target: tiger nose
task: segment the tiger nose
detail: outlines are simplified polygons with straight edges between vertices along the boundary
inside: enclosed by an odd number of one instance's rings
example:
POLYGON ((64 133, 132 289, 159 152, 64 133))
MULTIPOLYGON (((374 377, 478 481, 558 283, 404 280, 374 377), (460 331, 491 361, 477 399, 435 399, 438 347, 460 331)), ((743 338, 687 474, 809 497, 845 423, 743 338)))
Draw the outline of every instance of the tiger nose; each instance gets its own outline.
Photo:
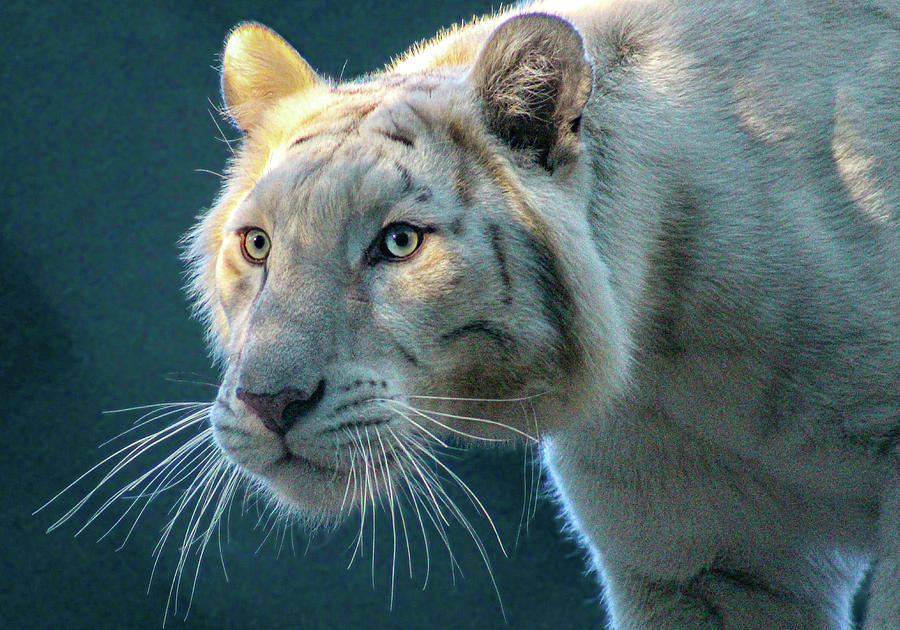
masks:
POLYGON ((299 420, 313 410, 322 399, 325 389, 325 379, 319 381, 315 390, 307 396, 300 390, 293 388, 285 388, 276 394, 262 393, 252 393, 240 387, 236 389, 236 397, 244 403, 254 414, 258 416, 268 429, 282 436, 299 420))

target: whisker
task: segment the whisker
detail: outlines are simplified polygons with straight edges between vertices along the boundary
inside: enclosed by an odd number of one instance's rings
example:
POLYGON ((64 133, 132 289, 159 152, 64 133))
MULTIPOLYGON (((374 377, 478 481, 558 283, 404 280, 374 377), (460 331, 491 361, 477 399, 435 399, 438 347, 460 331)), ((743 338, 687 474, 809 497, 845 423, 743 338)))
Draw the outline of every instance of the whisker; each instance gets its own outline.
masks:
POLYGON ((387 407, 388 409, 396 413, 405 419, 416 428, 427 435, 435 442, 445 448, 449 449, 450 447, 443 441, 422 425, 414 420, 408 415, 399 409, 387 407))
POLYGON ((179 550, 179 557, 169 590, 163 621, 165 625, 170 608, 177 615, 178 601, 178 594, 184 567, 190 547, 187 543, 193 538, 196 530, 193 526, 194 518, 212 479, 215 473, 221 469, 224 459, 216 452, 212 452, 204 458, 200 471, 193 482, 184 491, 179 501, 173 508, 175 512, 164 529, 153 552, 154 561, 148 586, 148 592, 151 585, 168 538, 185 509, 197 493, 201 493, 197 503, 188 522, 183 543, 179 550), (173 608, 173 595, 175 598, 173 608))
POLYGON ((347 481, 339 510, 338 509, 339 514, 343 514, 345 506, 346 506, 350 488, 351 478, 354 478, 355 472, 355 454, 352 448, 348 446, 349 453, 350 455, 349 470, 347 477, 347 481))
POLYGON ((425 414, 422 410, 400 402, 395 400, 387 400, 383 401, 398 405, 406 409, 447 430, 458 435, 479 441, 491 443, 497 443, 508 442, 509 440, 501 438, 495 438, 479 436, 472 434, 450 426, 435 419, 425 414))
POLYGON ((514 544, 514 548, 518 549, 520 536, 524 527, 527 536, 528 530, 528 522, 525 515, 530 512, 531 498, 531 487, 528 482, 529 477, 528 472, 528 454, 531 444, 526 442, 523 454, 522 479, 523 483, 523 498, 522 508, 516 534, 516 538, 514 544))
MULTIPOLYGON (((154 550, 155 559, 148 588, 149 589, 168 537, 186 507, 197 493, 202 492, 189 518, 184 541, 191 539, 193 520, 202 501, 203 494, 206 490, 208 481, 221 465, 221 456, 216 453, 211 453, 206 459, 203 467, 195 480, 183 493, 174 514, 165 528, 154 550)), ((166 622, 171 607, 173 614, 177 614, 178 602, 177 594, 180 590, 181 580, 188 551, 183 543, 179 550, 179 557, 168 592, 163 620, 163 626, 166 622), (173 595, 175 598, 173 607, 173 595)))
POLYGON ((209 403, 185 403, 182 407, 180 404, 177 408, 167 410, 157 409, 144 414, 134 422, 132 426, 124 431, 100 444, 97 448, 103 448, 122 437, 150 423, 158 421, 189 409, 204 409, 208 410, 210 407, 209 403))
MULTIPOLYGON (((237 157, 233 147, 232 148, 232 143, 237 141, 227 139, 217 119, 209 110, 208 113, 220 135, 219 136, 220 140, 225 143, 231 153, 232 158, 236 159, 237 157)), ((222 112, 209 100, 211 106, 221 115, 222 112)))
MULTIPOLYGON (((430 575, 430 552, 427 534, 425 530, 424 523, 418 506, 418 502, 415 495, 410 488, 412 481, 409 476, 405 465, 401 465, 399 468, 404 478, 406 489, 409 494, 410 500, 415 511, 419 522, 422 534, 426 557, 426 573, 423 588, 427 586, 428 579, 430 575)), ((400 440, 389 426, 388 429, 394 439, 394 441, 400 448, 405 448, 400 440)), ((410 556, 409 560, 410 568, 410 576, 412 579, 412 569, 411 552, 409 546, 408 537, 407 540, 407 551, 410 556)), ((392 445, 392 450, 399 459, 401 454, 395 452, 392 445)))
MULTIPOLYGON (((226 496, 224 492, 220 492, 231 469, 232 465, 222 457, 219 463, 218 474, 207 483, 208 491, 206 499, 196 521, 191 537, 194 538, 203 516, 219 493, 219 497, 213 512, 210 516, 210 522, 204 534, 198 538, 199 548, 197 552, 197 560, 188 600, 188 605, 183 619, 186 619, 191 609, 201 566, 203 558, 212 534, 216 527, 223 508, 222 500, 226 496)), ((193 543, 189 543, 188 550, 193 543)))
POLYGON ((550 390, 532 395, 508 398, 485 398, 459 397, 428 395, 410 395, 406 398, 415 399, 422 399, 448 401, 500 403, 507 403, 528 401, 550 394, 550 390))
POLYGON ((148 409, 158 409, 167 408, 175 406, 208 406, 211 404, 207 401, 203 402, 197 401, 191 401, 187 402, 154 403, 131 407, 111 410, 105 410, 100 413, 105 414, 115 414, 126 413, 136 411, 140 411, 148 409))
MULTIPOLYGON (((539 453, 536 446, 533 446, 533 455, 532 470, 537 469, 537 480, 532 484, 534 489, 534 500, 531 515, 531 520, 535 517, 538 505, 539 494, 541 486, 543 471, 543 467, 539 459, 539 453), (533 461, 537 459, 539 461, 533 461)), ((536 434, 538 433, 538 420, 532 404, 528 403, 531 408, 531 416, 533 420, 536 434)))
POLYGON ((359 487, 360 517, 360 527, 355 542, 354 550, 348 565, 349 570, 358 554, 362 557, 362 544, 367 514, 367 509, 366 496, 369 484, 369 466, 367 457, 362 442, 358 427, 354 427, 355 436, 349 430, 347 431, 353 440, 362 460, 362 470, 365 476, 360 482, 359 487))
POLYGON ((390 510, 392 533, 392 555, 391 578, 391 589, 389 610, 393 610, 394 595, 395 587, 397 541, 397 537, 395 513, 394 491, 389 468, 386 451, 380 433, 376 427, 374 431, 380 447, 384 467, 383 474, 388 491, 388 501, 390 510))
MULTIPOLYGON (((125 494, 138 486, 152 474, 169 463, 174 454, 166 458, 113 494, 101 505, 76 533, 76 536, 80 534, 111 505, 125 494)), ((108 481, 112 479, 118 472, 134 461, 142 454, 178 432, 177 431, 157 440, 152 440, 129 454, 117 463, 112 469, 84 499, 87 499, 108 481)), ((204 440, 208 435, 204 432, 188 441, 189 448, 196 446, 195 440, 199 437, 204 440)), ((179 453, 187 445, 182 445, 175 453, 179 453)), ((191 425, 184 425, 183 429, 191 425)))
MULTIPOLYGON (((181 586, 185 567, 190 551, 195 541, 198 528, 204 514, 208 508, 214 490, 225 460, 221 457, 216 459, 211 468, 198 485, 199 497, 188 519, 188 525, 182 540, 179 558, 176 568, 176 574, 170 589, 170 599, 174 590, 175 596, 173 614, 177 614, 178 604, 178 594, 181 590, 181 586)), ((198 559, 197 572, 202 561, 202 552, 205 547, 201 547, 198 559)), ((187 609, 188 613, 192 603, 193 593, 192 587, 187 609)))
MULTIPOLYGON (((411 580, 413 577, 412 556, 405 516, 403 512, 401 499, 402 495, 396 491, 396 499, 407 551, 409 574, 411 580)), ((400 464, 398 468, 405 478, 405 472, 404 467, 399 460, 399 456, 396 451, 392 442, 388 441, 387 443, 391 451, 392 458, 400 464)), ((395 441, 397 437, 388 429, 395 441)))
POLYGON ((436 456, 429 449, 421 449, 421 451, 431 459, 447 473, 463 490, 475 507, 483 513, 492 529, 503 554, 508 556, 499 533, 493 520, 481 501, 468 485, 436 456))
POLYGON ((169 460, 154 476, 143 491, 139 493, 133 503, 107 531, 100 540, 112 531, 125 517, 141 498, 146 498, 144 505, 135 517, 127 533, 118 549, 121 550, 127 542, 145 511, 153 500, 162 492, 170 488, 176 487, 175 482, 166 484, 169 477, 176 474, 180 466, 182 469, 191 468, 180 476, 177 483, 187 479, 196 468, 193 463, 206 456, 209 451, 216 448, 210 440, 206 445, 205 452, 193 453, 211 437, 207 434, 201 434, 181 447, 174 453, 161 463, 162 464, 169 460), (161 477, 158 487, 149 494, 144 494, 161 477), (171 471, 165 471, 171 467, 171 471))
MULTIPOLYGON (((165 380, 172 382, 205 386, 218 390, 220 386, 218 383, 201 380, 191 379, 185 377, 191 376, 203 378, 203 374, 191 373, 174 373, 169 373, 164 376, 165 380)), ((217 175, 217 173, 212 173, 217 175)))
MULTIPOLYGON (((413 505, 417 506, 416 495, 423 497, 422 507, 425 514, 435 527, 448 553, 451 566, 451 574, 455 584, 455 571, 459 566, 449 541, 444 525, 449 525, 449 521, 443 513, 434 492, 432 485, 440 490, 440 484, 434 482, 427 469, 420 465, 419 458, 409 450, 403 440, 398 440, 397 443, 406 456, 421 481, 413 483, 414 479, 407 477, 407 485, 413 505), (424 500, 426 497, 430 499, 430 503, 424 500)), ((420 511, 416 508, 422 527, 422 531, 426 546, 426 559, 428 563, 424 588, 427 584, 430 573, 430 557, 428 547, 428 541, 420 511)), ((411 445, 415 442, 409 439, 411 445)), ((427 447, 419 445, 422 449, 427 447)))
POLYGON ((205 419, 207 410, 200 410, 150 435, 138 439, 114 452, 97 463, 32 513, 37 514, 70 490, 98 469, 117 457, 122 457, 105 476, 79 501, 47 529, 48 533, 53 531, 69 520, 113 477, 126 466, 146 451, 169 439, 179 433, 205 419))
POLYGON ((222 180, 228 179, 226 175, 207 169, 200 168, 196 168, 192 171, 199 173, 203 173, 207 174, 212 175, 222 180))
MULTIPOLYGON (((415 408, 410 406, 409 409, 424 413, 433 414, 441 417, 457 419, 496 426, 513 432, 533 442, 539 442, 539 438, 510 425, 497 421, 481 418, 452 414, 429 409, 415 408)), ((502 441, 504 440, 483 438, 478 436, 463 435, 486 441, 502 441)), ((404 404, 395 400, 394 403, 399 404, 404 404)), ((452 429, 455 433, 460 431, 452 429)), ((431 420, 437 423, 432 417, 431 420)))
POLYGON ((371 568, 372 587, 375 588, 375 564, 376 558, 375 554, 376 540, 376 508, 375 485, 377 482, 377 470, 369 436, 368 427, 364 427, 366 438, 366 444, 369 455, 369 459, 372 463, 372 472, 373 482, 369 489, 372 502, 372 545, 371 568))
MULTIPOLYGON (((480 537, 467 519, 441 487, 438 496, 447 502, 448 507, 454 512, 457 519, 469 533, 475 544, 481 556, 493 586, 504 621, 507 621, 505 610, 489 557, 480 537)), ((462 488, 469 499, 485 516, 493 531, 500 548, 504 555, 508 556, 493 520, 478 497, 464 481, 444 464, 429 449, 421 449, 421 451, 447 472, 456 483, 462 488)))

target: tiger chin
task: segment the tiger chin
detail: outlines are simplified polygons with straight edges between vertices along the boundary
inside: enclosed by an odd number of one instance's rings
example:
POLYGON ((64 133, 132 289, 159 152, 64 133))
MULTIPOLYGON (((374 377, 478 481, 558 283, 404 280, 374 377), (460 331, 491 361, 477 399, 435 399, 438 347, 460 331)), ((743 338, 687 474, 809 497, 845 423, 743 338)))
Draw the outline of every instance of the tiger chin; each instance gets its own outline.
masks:
POLYGON ((868 629, 900 629, 900 260, 897 165, 900 148, 897 12, 888 5, 873 12, 845 2, 842 19, 869 56, 828 24, 839 3, 797 3, 759 11, 752 2, 722 3, 559 3, 521 7, 456 28, 406 54, 385 71, 343 84, 321 77, 278 34, 255 22, 239 25, 226 40, 221 77, 225 113, 242 134, 220 196, 188 238, 192 293, 224 374, 210 417, 215 442, 225 455, 296 513, 311 521, 332 521, 406 494, 428 501, 435 447, 448 441, 536 441, 565 514, 589 551, 614 628, 849 628, 849 597, 867 565, 873 566, 868 629))

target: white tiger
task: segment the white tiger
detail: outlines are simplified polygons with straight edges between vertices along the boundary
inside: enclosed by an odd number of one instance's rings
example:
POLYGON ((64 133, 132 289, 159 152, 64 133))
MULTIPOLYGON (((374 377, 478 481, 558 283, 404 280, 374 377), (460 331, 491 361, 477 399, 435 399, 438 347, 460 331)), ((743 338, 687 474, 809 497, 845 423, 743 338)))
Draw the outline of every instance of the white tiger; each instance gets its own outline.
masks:
POLYGON ((849 628, 849 599, 867 565, 873 568, 867 629, 900 629, 900 111, 900 11, 895 1, 819 0, 796 1, 611 1, 536 3, 473 22, 417 47, 385 71, 345 84, 321 78, 286 42, 262 25, 244 23, 230 35, 223 58, 222 85, 227 113, 244 134, 219 200, 190 236, 193 291, 225 373, 210 417, 216 442, 225 455, 294 510, 314 521, 372 508, 381 492, 397 497, 404 483, 426 484, 429 445, 457 433, 472 439, 536 439, 566 515, 590 551, 614 628, 849 628))

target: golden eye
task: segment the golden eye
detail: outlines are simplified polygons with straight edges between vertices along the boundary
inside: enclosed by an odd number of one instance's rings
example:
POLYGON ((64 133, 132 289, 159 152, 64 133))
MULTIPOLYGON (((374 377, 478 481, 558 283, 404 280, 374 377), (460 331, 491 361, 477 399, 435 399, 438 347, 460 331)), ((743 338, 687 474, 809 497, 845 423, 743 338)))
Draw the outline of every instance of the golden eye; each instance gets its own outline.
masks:
POLYGON ((423 240, 421 231, 407 224, 398 223, 390 225, 382 232, 382 236, 380 244, 380 250, 383 257, 390 260, 398 260, 407 258, 413 254, 418 248, 423 240))
POLYGON ((271 245, 269 237, 264 231, 258 228, 251 228, 244 231, 241 236, 241 251, 245 259, 249 262, 255 264, 262 264, 267 258, 271 245))

